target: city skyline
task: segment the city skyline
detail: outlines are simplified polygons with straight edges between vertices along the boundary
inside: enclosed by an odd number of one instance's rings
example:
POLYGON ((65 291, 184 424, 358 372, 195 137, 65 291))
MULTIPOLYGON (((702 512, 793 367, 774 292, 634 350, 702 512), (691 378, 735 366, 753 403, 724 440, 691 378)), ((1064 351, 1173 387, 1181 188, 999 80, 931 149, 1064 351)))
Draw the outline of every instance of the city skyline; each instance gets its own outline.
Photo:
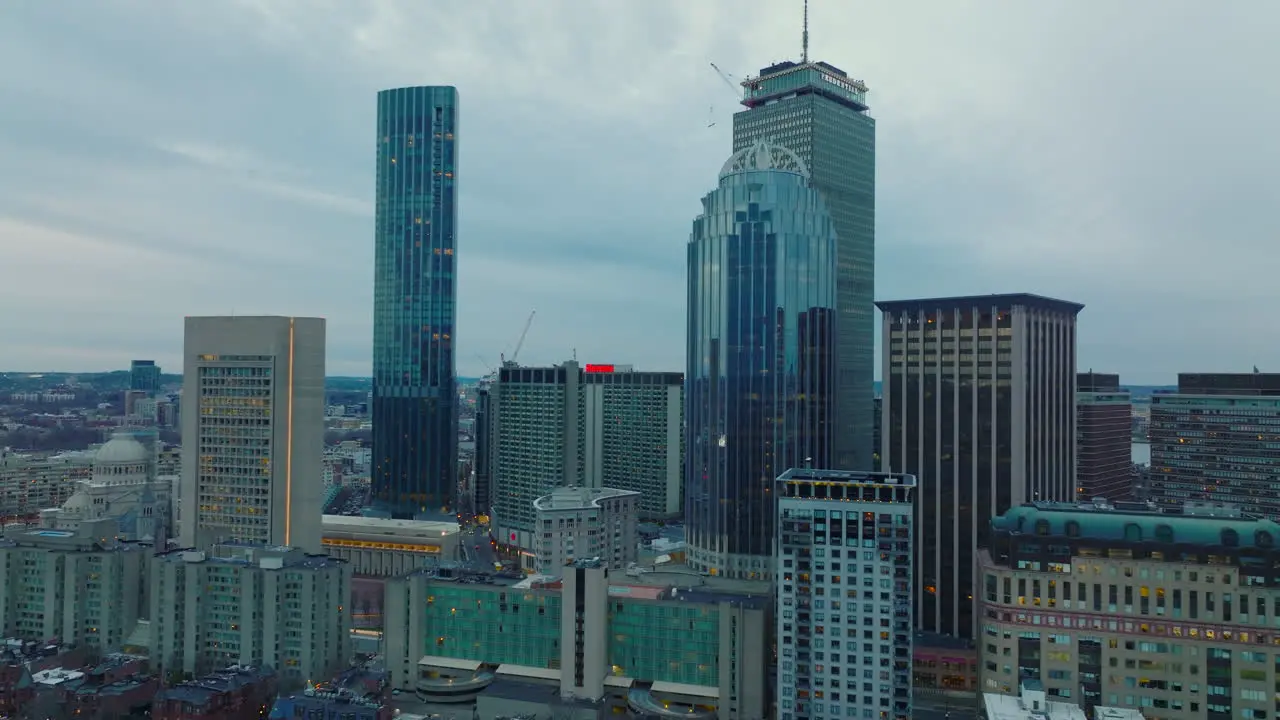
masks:
MULTIPOLYGON (((708 168, 722 159, 737 101, 708 62, 741 76, 800 53, 799 3, 656 3, 611 9, 545 4, 495 16, 479 6, 462 10, 344 6, 319 15, 299 5, 162 8, 134 16, 123 3, 84 7, 74 28, 37 4, 14 11, 0 33, 0 61, 27 71, 0 79, 0 151, 10 160, 0 178, 0 237, 11 241, 0 271, 0 293, 25 311, 4 316, 5 365, 15 369, 84 371, 123 367, 139 356, 179 368, 183 315, 271 313, 327 317, 331 336, 328 366, 335 375, 370 375, 374 163, 368 150, 376 90, 403 85, 452 84, 468 97, 470 140, 460 210, 460 258, 458 374, 478 377, 514 345, 529 309, 539 309, 521 360, 548 365, 571 355, 667 371, 682 367, 684 246, 708 168), (455 30, 424 49, 410 28, 433 25, 455 30), (134 63, 141 54, 169 62, 134 63)), ((1108 10, 1107 22, 1062 2, 1013 8, 940 6, 932 14, 885 7, 851 8, 820 0, 812 4, 812 54, 873 83, 879 137, 877 300, 994 292, 1030 292, 1075 298, 1089 307, 1081 316, 1079 368, 1120 373, 1122 383, 1172 383, 1176 372, 1263 369, 1274 342, 1251 329, 1265 321, 1266 289, 1269 264, 1233 262, 1266 232, 1270 160, 1280 148, 1262 125, 1277 91, 1231 69, 1250 65, 1270 23, 1242 8, 1136 2, 1108 10), (1171 101, 1194 83, 1214 113, 1177 112, 1171 101), (1211 52, 1184 53, 1191 41, 1211 52)))

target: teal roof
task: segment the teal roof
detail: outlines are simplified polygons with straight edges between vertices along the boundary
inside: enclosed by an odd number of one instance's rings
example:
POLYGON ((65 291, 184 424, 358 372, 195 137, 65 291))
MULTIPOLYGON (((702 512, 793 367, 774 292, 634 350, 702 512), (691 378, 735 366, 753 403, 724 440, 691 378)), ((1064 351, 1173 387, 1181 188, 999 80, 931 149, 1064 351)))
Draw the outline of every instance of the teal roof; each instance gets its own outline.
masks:
POLYGON ((1151 510, 1120 509, 1109 506, 1067 503, 1032 503, 1011 509, 992 520, 993 530, 1035 536, 1062 537, 1085 537, 1093 539, 1133 542, 1137 541, 1199 545, 1270 549, 1280 542, 1280 524, 1267 519, 1248 516, 1181 515, 1151 510))

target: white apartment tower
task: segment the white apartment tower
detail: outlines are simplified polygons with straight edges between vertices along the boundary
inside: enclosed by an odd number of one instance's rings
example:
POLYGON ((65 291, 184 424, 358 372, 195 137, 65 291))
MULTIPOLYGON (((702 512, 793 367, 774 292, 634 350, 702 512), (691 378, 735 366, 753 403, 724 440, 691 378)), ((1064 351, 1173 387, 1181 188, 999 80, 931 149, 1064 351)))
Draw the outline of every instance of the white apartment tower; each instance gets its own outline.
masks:
POLYGON ((324 319, 269 316, 247 317, 187 317, 185 323, 182 435, 183 440, 179 540, 185 548, 205 549, 216 543, 231 541, 294 547, 313 553, 321 553, 321 475, 324 423, 325 327, 324 319))
POLYGON ((910 719, 911 715, 912 667, 912 538, 914 475, 793 469, 777 478, 778 519, 775 543, 776 633, 779 661, 776 695, 780 720, 845 717, 910 719))

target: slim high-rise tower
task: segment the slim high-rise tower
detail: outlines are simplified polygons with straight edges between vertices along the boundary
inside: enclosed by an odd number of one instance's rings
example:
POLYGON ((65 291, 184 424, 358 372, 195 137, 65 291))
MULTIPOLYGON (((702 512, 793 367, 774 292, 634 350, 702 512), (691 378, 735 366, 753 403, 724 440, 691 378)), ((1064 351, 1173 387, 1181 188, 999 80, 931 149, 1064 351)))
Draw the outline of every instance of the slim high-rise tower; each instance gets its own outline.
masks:
POLYGON ((458 92, 454 87, 409 87, 378 92, 375 239, 373 442, 372 490, 375 505, 399 518, 447 512, 454 506, 457 487, 457 401, 455 387, 456 257, 458 92))
POLYGON ((795 152, 809 169, 811 184, 822 195, 829 209, 837 238, 837 283, 835 422, 835 444, 831 467, 846 470, 875 470, 871 446, 872 436, 874 339, 875 175, 875 120, 868 115, 867 85, 826 62, 809 62, 807 55, 807 15, 803 62, 784 62, 762 69, 758 76, 744 81, 744 105, 748 108, 733 115, 733 150, 740 151, 763 139, 795 152))
POLYGON ((694 222, 688 249, 688 339, 687 346, 685 515, 689 565, 722 576, 751 579, 771 577, 776 504, 773 484, 777 476, 793 467, 827 467, 833 446, 832 402, 835 385, 833 336, 836 301, 836 232, 822 196, 810 186, 808 170, 795 153, 783 147, 762 142, 731 156, 720 172, 719 187, 703 198, 703 212, 694 222))
POLYGON ((975 551, 988 545, 992 518, 1028 500, 1065 501, 1074 499, 1075 467, 1076 317, 1083 305, 1029 294, 1013 294, 912 300, 876 303, 883 312, 882 470, 917 476, 914 560, 916 591, 914 618, 919 631, 972 638, 975 551))
POLYGON ((214 544, 232 541, 296 547, 315 554, 321 552, 321 473, 324 427, 325 320, 317 318, 247 317, 187 317, 185 321, 183 395, 187 400, 181 421, 183 443, 180 503, 180 544, 205 551, 214 544))

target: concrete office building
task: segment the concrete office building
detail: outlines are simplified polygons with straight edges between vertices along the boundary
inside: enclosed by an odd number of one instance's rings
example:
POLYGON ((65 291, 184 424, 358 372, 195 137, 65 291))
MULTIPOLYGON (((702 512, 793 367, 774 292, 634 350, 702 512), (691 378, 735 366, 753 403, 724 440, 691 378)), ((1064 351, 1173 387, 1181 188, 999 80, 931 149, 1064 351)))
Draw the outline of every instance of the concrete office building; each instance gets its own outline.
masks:
POLYGON ((981 685, 986 692, 1015 693, 1021 681, 1041 682, 1049 700, 1077 703, 1094 717, 1111 717, 1095 712, 1100 705, 1138 709, 1149 720, 1184 720, 1274 717, 1280 652, 1280 524, 1213 505, 1188 505, 1164 513, 1138 503, 1036 503, 1013 508, 992 522, 991 549, 980 552, 979 571, 981 685))
POLYGON ((183 394, 189 407, 182 415, 183 438, 180 543, 184 548, 205 549, 215 543, 231 541, 298 547, 310 552, 320 552, 321 478, 324 426, 325 320, 316 318, 234 316, 230 317, 186 317, 183 394))
POLYGON ((311 555, 295 548, 228 544, 212 546, 208 551, 176 550, 153 557, 151 576, 151 657, 162 673, 179 672, 199 674, 230 665, 269 666, 279 670, 283 689, 296 689, 317 678, 328 678, 347 666, 351 656, 351 570, 347 563, 333 558, 311 555))
MULTIPOLYGON (((837 240, 835 347, 831 362, 835 365, 833 455, 830 463, 814 460, 815 466, 872 471, 871 418, 874 359, 875 163, 875 121, 869 114, 867 85, 830 64, 810 61, 806 52, 800 63, 782 62, 762 69, 758 76, 743 81, 745 109, 733 117, 733 150, 742 152, 761 140, 784 147, 797 155, 810 172, 811 185, 824 199, 837 240)), ((782 465, 759 482, 767 484, 789 465, 782 465)))
POLYGON ((479 718, 572 709, 575 717, 599 717, 630 712, 646 716, 735 719, 768 717, 767 671, 771 661, 768 626, 772 622, 768 585, 750 584, 756 594, 725 588, 717 578, 690 590, 687 577, 654 573, 622 578, 599 562, 579 561, 551 584, 534 578, 518 580, 446 567, 391 580, 388 584, 385 658, 391 686, 433 702, 475 703, 479 718))
POLYGON ((974 628, 972 611, 974 550, 987 544, 990 519, 1027 499, 1066 500, 1075 498, 1076 317, 1083 305, 1031 295, 1017 294, 880 302, 883 317, 882 470, 917 476, 914 564, 916 582, 915 621, 921 631, 971 639, 974 628))
POLYGON ((561 487, 535 501, 535 526, 539 529, 534 561, 538 574, 559 576, 566 565, 578 560, 600 559, 610 569, 621 570, 637 560, 639 539, 637 529, 640 493, 609 488, 561 487))
POLYGON ((536 547, 534 501, 560 487, 612 488, 640 493, 638 512, 643 517, 667 517, 679 504, 683 465, 682 446, 683 377, 680 373, 636 371, 628 366, 596 364, 579 365, 575 360, 552 367, 503 367, 489 390, 490 466, 492 475, 494 524, 497 541, 533 552, 536 547))
POLYGON ((9 532, 0 542, 0 625, 5 637, 40 642, 57 641, 90 647, 96 652, 107 653, 119 650, 136 628, 138 619, 146 614, 144 586, 151 547, 113 540, 112 520, 82 522, 76 531, 40 530, 9 532))
POLYGON ((1102 497, 1113 500, 1126 500, 1132 496, 1132 405, 1129 391, 1120 387, 1118 375, 1090 372, 1077 374, 1077 428, 1076 432, 1077 464, 1076 496, 1081 500, 1102 497))
POLYGON ((833 416, 837 389, 837 233, 826 203, 810 181, 809 170, 797 154, 780 145, 760 142, 731 156, 721 169, 718 187, 703 198, 703 212, 693 222, 688 249, 688 277, 686 533, 689 566, 699 571, 743 579, 768 578, 773 570, 773 530, 777 513, 772 484, 778 475, 791 467, 829 467, 837 434, 833 416))
POLYGON ((1235 504, 1246 512, 1280 520, 1280 496, 1275 485, 1280 472, 1280 373, 1207 374, 1182 372, 1178 377, 1178 392, 1151 396, 1150 436, 1151 452, 1150 498, 1165 507, 1177 507, 1186 501, 1205 501, 1235 504))
POLYGON ((912 717, 912 511, 915 478, 911 476, 792 468, 776 481, 779 515, 775 583, 777 603, 776 638, 779 664, 776 697, 780 720, 856 717, 908 719, 912 717))
POLYGON ((455 87, 401 87, 377 93, 374 294, 373 384, 372 400, 373 444, 372 492, 376 506, 398 518, 451 513, 457 494, 456 308, 457 186, 459 139, 459 96, 455 87))

